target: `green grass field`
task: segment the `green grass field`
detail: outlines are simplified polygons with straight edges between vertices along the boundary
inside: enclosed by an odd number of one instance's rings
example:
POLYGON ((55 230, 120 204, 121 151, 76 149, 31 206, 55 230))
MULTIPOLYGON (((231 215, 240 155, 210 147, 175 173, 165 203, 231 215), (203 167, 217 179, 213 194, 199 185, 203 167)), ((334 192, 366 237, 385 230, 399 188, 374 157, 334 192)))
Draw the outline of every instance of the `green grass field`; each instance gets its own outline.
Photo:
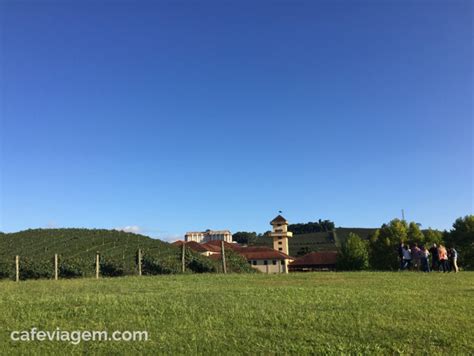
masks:
POLYGON ((387 273, 368 272, 360 273, 332 273, 328 272, 284 275, 175 275, 144 277, 129 277, 97 280, 91 279, 63 280, 34 280, 17 283, 10 281, 0 281, 0 354, 56 353, 67 354, 73 353, 128 354, 139 352, 154 354, 160 353, 175 354, 289 353, 293 354, 357 352, 379 354, 395 353, 474 354, 474 272, 465 272, 457 274, 387 273), (125 331, 148 330, 150 340, 145 342, 82 342, 77 345, 60 341, 12 342, 9 333, 14 330, 28 330, 33 327, 52 332, 58 327, 62 330, 116 330, 125 331))

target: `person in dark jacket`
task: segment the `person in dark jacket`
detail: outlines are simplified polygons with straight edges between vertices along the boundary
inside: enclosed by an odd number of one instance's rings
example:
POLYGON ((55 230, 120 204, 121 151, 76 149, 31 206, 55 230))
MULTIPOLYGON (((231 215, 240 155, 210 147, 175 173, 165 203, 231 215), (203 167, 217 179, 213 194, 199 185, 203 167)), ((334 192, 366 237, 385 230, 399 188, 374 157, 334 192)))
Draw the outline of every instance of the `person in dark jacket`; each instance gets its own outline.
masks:
POLYGON ((404 268, 404 262, 403 255, 404 243, 402 242, 400 242, 398 249, 399 258, 400 264, 400 270, 403 270, 404 268))
POLYGON ((430 253, 432 257, 432 264, 431 269, 434 271, 439 271, 439 259, 438 248, 435 242, 432 247, 429 250, 430 253))

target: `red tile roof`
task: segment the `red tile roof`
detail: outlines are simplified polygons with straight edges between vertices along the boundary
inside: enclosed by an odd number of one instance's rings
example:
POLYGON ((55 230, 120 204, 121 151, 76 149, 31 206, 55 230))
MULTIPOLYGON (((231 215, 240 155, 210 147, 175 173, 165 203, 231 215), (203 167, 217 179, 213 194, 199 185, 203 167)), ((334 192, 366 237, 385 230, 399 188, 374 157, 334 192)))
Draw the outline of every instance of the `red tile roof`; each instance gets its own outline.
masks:
POLYGON ((323 251, 321 252, 312 252, 303 256, 298 258, 289 265, 292 266, 309 266, 328 265, 332 265, 336 264, 337 258, 337 251, 323 251))
MULTIPOLYGON (((284 253, 268 247, 263 247, 255 246, 245 247, 235 243, 224 242, 225 249, 230 249, 241 255, 248 260, 274 260, 293 259, 284 253)), ((218 240, 213 240, 202 244, 194 241, 188 242, 187 241, 186 246, 197 252, 204 252, 209 251, 215 253, 209 256, 209 258, 216 260, 221 260, 221 247, 222 241, 218 240)), ((183 241, 176 241, 172 245, 182 246, 183 241)))
POLYGON ((205 252, 210 251, 204 245, 199 243, 195 241, 184 242, 184 241, 179 240, 174 242, 171 244, 180 247, 185 243, 186 247, 192 249, 193 251, 200 252, 205 252))
MULTIPOLYGON (((211 241, 204 243, 200 244, 207 250, 205 251, 216 252, 220 252, 221 250, 221 241, 215 240, 216 241, 211 241)), ((224 247, 227 248, 227 246, 224 247)))
POLYGON ((243 256, 248 260, 278 260, 293 259, 284 253, 270 248, 262 247, 250 247, 244 248, 244 247, 236 251, 243 256))
MULTIPOLYGON (((291 257, 279 251, 266 247, 254 247, 256 246, 246 247, 242 246, 236 243, 232 243, 224 242, 225 249, 229 249, 232 250, 246 258, 247 260, 276 259, 274 260, 292 259, 291 257)), ((212 259, 221 259, 220 255, 221 249, 221 245, 222 241, 215 240, 200 244, 208 250, 219 254, 213 255, 212 259)))

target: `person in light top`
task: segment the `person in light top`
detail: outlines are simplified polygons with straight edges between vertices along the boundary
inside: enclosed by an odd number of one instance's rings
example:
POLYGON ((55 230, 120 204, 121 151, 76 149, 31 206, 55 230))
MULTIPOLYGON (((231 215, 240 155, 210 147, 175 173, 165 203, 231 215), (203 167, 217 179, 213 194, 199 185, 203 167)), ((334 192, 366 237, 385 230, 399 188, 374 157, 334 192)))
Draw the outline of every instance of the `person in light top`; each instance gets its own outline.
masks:
POLYGON ((403 266, 402 270, 404 270, 411 267, 412 256, 411 251, 408 246, 409 245, 405 245, 404 247, 403 245, 403 251, 402 249, 404 263, 403 266))
POLYGON ((421 267, 423 272, 430 272, 429 259, 430 252, 429 251, 426 246, 422 246, 421 251, 421 267))
POLYGON ((451 271, 452 269, 456 274, 459 270, 457 263, 458 255, 458 254, 457 250, 453 247, 451 247, 448 251, 448 256, 451 267, 451 271))

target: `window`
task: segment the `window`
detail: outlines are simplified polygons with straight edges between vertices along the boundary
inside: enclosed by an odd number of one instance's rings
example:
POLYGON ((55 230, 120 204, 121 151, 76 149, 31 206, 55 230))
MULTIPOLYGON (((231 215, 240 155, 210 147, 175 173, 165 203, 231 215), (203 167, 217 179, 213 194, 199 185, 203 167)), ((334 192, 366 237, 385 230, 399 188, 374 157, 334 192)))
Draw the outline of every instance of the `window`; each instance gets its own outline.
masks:
POLYGON ((249 264, 252 264, 252 261, 248 261, 249 264))
POLYGON ((282 242, 280 241, 277 243, 280 245, 282 245, 282 242))
POLYGON ((267 265, 268 263, 268 261, 266 260, 264 260, 264 265, 267 265))
POLYGON ((275 260, 272 261, 274 266, 275 265, 277 264, 277 261, 275 260))
POLYGON ((278 237, 279 240, 282 240, 282 237, 278 237))
POLYGON ((254 264, 252 265, 257 265, 257 261, 255 260, 251 262, 254 264))
POLYGON ((282 248, 280 246, 279 251, 282 251, 282 248))

